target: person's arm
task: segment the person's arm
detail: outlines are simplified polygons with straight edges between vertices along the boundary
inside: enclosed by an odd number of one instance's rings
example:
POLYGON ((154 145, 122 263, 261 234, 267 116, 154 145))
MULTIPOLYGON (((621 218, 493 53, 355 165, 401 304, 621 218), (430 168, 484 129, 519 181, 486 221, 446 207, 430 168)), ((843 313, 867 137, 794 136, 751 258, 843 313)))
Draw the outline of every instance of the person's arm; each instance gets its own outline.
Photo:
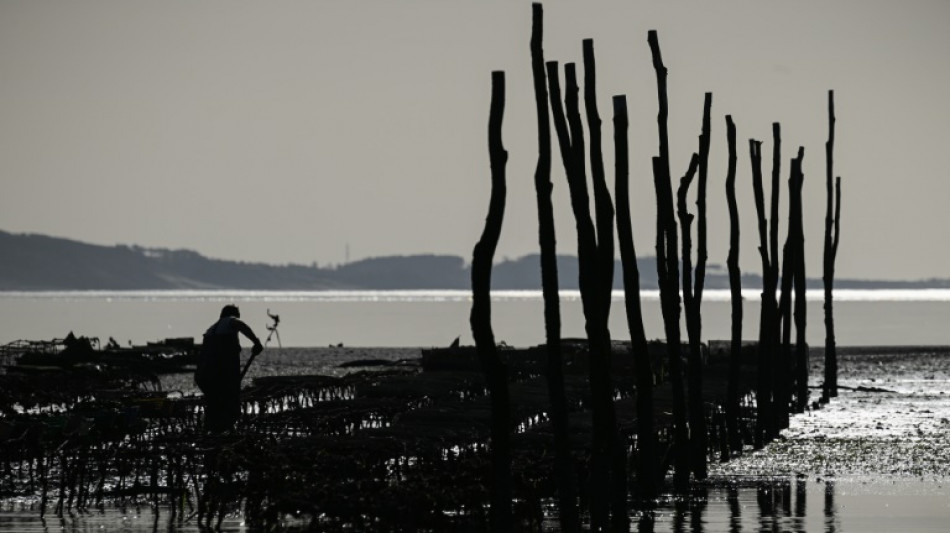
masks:
POLYGON ((233 323, 239 332, 249 339, 253 343, 252 354, 257 355, 264 349, 259 339, 250 327, 240 319, 234 318, 233 323))

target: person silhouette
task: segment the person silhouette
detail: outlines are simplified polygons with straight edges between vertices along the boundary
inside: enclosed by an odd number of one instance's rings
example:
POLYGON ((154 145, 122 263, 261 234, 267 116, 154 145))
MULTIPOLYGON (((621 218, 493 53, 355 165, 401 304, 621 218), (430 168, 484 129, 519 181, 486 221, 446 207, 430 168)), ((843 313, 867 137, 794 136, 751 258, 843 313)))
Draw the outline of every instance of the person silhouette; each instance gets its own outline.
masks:
POLYGON ((241 349, 238 334, 242 334, 253 343, 252 354, 256 356, 263 351, 263 345, 250 327, 240 319, 240 311, 236 305, 230 304, 222 308, 219 320, 210 326, 204 334, 202 346, 195 375, 195 380, 205 399, 205 429, 213 433, 219 433, 232 428, 240 415, 240 394, 241 382, 240 353, 241 349))

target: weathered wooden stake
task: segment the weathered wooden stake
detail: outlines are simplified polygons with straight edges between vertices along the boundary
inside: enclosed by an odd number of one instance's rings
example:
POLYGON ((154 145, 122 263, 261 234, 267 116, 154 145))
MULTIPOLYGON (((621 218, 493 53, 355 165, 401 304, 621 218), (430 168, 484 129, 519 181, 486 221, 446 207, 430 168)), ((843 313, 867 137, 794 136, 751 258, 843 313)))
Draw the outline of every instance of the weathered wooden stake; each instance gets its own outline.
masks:
POLYGON ((688 490, 689 473, 688 448, 688 435, 686 421, 686 407, 682 381, 680 331, 681 303, 679 289, 679 273, 678 240, 671 180, 668 135, 667 69, 663 64, 656 30, 649 30, 648 38, 657 79, 659 155, 652 159, 657 205, 657 266, 662 308, 667 340, 673 401, 674 432, 673 441, 674 487, 679 493, 688 490))
POLYGON ((753 186, 758 223, 760 245, 759 250, 761 258, 763 275, 763 287, 761 299, 761 308, 759 342, 757 357, 757 382, 756 397, 757 413, 754 446, 759 449, 770 439, 773 432, 772 371, 774 320, 776 312, 775 285, 772 281, 772 269, 769 258, 768 229, 764 206, 764 196, 762 182, 761 159, 761 141, 750 139, 750 155, 752 163, 753 186))
POLYGON ((795 214, 793 206, 794 186, 794 170, 788 181, 789 193, 789 224, 787 237, 783 250, 780 296, 778 308, 779 329, 781 338, 776 359, 775 380, 775 396, 776 416, 778 420, 778 427, 782 429, 787 428, 789 424, 789 393, 791 385, 789 381, 794 377, 790 372, 791 353, 792 293, 794 287, 797 245, 794 233, 796 221, 794 219, 795 214))
POLYGON ((563 364, 560 338, 561 332, 556 254, 556 239, 552 201, 550 121, 549 117, 547 85, 543 54, 543 6, 536 2, 533 6, 533 19, 531 45, 532 68, 537 112, 539 154, 535 174, 539 227, 539 240, 546 337, 548 393, 551 405, 550 416, 554 432, 555 448, 555 467, 558 490, 558 505, 561 530, 567 533, 574 533, 580 531, 574 463, 570 448, 566 397, 564 387, 563 364))
POLYGON ((693 361, 694 357, 693 350, 699 351, 699 347, 694 345, 695 334, 692 330, 692 308, 695 302, 691 274, 692 270, 691 251, 692 244, 691 231, 691 226, 694 216, 687 211, 686 203, 688 190, 696 173, 700 156, 693 152, 686 174, 681 178, 677 196, 677 214, 679 218, 682 235, 682 288, 690 352, 688 356, 688 383, 689 387, 687 392, 688 414, 690 429, 690 455, 691 469, 696 469, 694 449, 695 443, 699 436, 695 434, 693 424, 696 412, 702 412, 702 404, 701 395, 697 403, 693 380, 695 371, 693 361))
POLYGON ((590 139, 589 149, 595 210, 597 253, 595 260, 596 276, 599 282, 596 288, 595 304, 598 308, 596 318, 598 354, 591 350, 591 387, 602 414, 601 424, 593 429, 602 441, 609 463, 611 528, 615 531, 628 530, 629 520, 627 509, 627 464, 625 447, 621 442, 618 430, 614 402, 614 389, 611 377, 612 355, 610 330, 608 326, 614 275, 614 206, 606 181, 602 152, 601 121, 596 100, 596 70, 593 40, 586 38, 583 42, 584 74, 584 99, 590 139))
MULTIPOLYGON (((683 287, 686 322, 690 351, 688 362, 688 390, 691 468, 697 480, 702 480, 706 478, 707 443, 708 439, 703 394, 702 329, 701 306, 705 275, 705 267, 707 258, 706 229, 706 187, 710 138, 710 118, 712 94, 706 92, 704 100, 704 109, 701 134, 699 138, 697 198, 697 249, 695 270, 690 265, 691 246, 689 239, 691 215, 684 222, 684 215, 680 215, 683 238, 683 287)), ((680 212, 687 214, 686 195, 689 185, 687 181, 680 189, 680 212)))
MULTIPOLYGON (((726 422, 729 444, 727 451, 741 454, 742 442, 738 426, 739 414, 739 384, 742 353, 742 329, 743 309, 741 289, 741 272, 739 266, 740 238, 740 229, 735 184, 737 156, 736 141, 736 129, 731 116, 727 114, 726 119, 727 130, 728 160, 726 183, 726 191, 730 222, 730 244, 727 260, 727 264, 731 293, 731 335, 729 373, 727 389, 726 422)), ((728 461, 731 457, 727 454, 722 459, 728 461)))
MULTIPOLYGON (((779 260, 779 202, 781 190, 781 129, 779 123, 772 123, 773 140, 772 178, 771 187, 771 213, 769 218, 770 230, 770 271, 767 279, 771 288, 769 293, 772 298, 774 306, 767 334, 770 340, 768 350, 770 354, 772 406, 767 438, 771 440, 782 429, 788 426, 788 411, 790 388, 790 343, 782 343, 784 312, 780 300, 775 299, 776 290, 780 290, 780 272, 786 272, 779 260)), ((791 226, 791 214, 789 214, 790 224, 788 231, 789 237, 793 234, 791 226)), ((793 270, 788 270, 789 275, 793 276, 793 270)), ((763 321, 767 317, 763 314, 763 321)))
POLYGON ((612 499, 610 473, 612 460, 610 435, 615 429, 611 388, 609 382, 609 373, 602 370, 605 361, 609 370, 610 337, 606 324, 606 310, 603 305, 601 274, 598 267, 600 263, 595 228, 590 213, 590 201, 586 179, 584 133, 580 115, 575 64, 565 64, 565 106, 561 107, 557 62, 547 62, 549 93, 554 121, 566 174, 577 231, 579 283, 589 349, 591 390, 592 436, 590 490, 591 529, 607 529, 612 499))
POLYGON ((653 372, 642 317, 639 271, 632 228, 629 195, 629 153, 627 132, 628 124, 626 98, 621 95, 613 97, 615 150, 615 187, 617 218, 617 230, 623 273, 626 314, 636 375, 637 449, 636 461, 637 483, 640 498, 644 500, 652 499, 658 494, 656 460, 657 451, 653 401, 653 372))
POLYGON ((795 373, 796 395, 794 410, 799 413, 804 412, 808 399, 808 350, 806 338, 807 307, 806 303, 806 276, 803 199, 802 193, 804 180, 802 168, 804 153, 804 148, 800 147, 796 158, 792 163, 793 174, 795 181, 795 187, 792 200, 793 204, 792 208, 795 212, 796 234, 796 247, 794 271, 795 298, 794 309, 794 319, 796 331, 795 373))
POLYGON ((833 311, 833 292, 835 264, 840 236, 840 177, 837 177, 834 190, 832 189, 833 169, 833 153, 835 133, 834 91, 830 90, 828 94, 829 133, 826 145, 826 179, 827 197, 824 242, 823 274, 824 294, 825 341, 825 363, 823 396, 825 400, 837 396, 837 358, 833 311))
POLYGON ((504 72, 496 71, 492 73, 492 93, 489 124, 489 146, 492 185, 488 213, 481 238, 474 248, 471 272, 473 299, 470 322, 478 356, 489 386, 492 416, 491 440, 492 488, 490 515, 491 531, 510 531, 512 527, 511 505, 512 495, 511 466, 511 422, 507 367, 498 354, 491 325, 491 313, 490 292, 492 262, 502 226, 506 197, 505 167, 507 160, 507 152, 503 146, 501 134, 505 100, 505 83, 504 72))
POLYGON ((806 321, 806 286, 804 252, 804 232, 802 188, 803 182, 802 163, 804 155, 804 149, 800 147, 796 158, 791 161, 791 170, 788 184, 789 190, 789 222, 788 235, 785 246, 782 273, 782 288, 780 305, 782 341, 780 374, 786 377, 777 381, 776 398, 779 406, 780 428, 788 428, 790 412, 803 412, 803 401, 807 402, 807 347, 805 339, 806 321), (792 301, 794 301, 794 319, 796 334, 796 341, 794 359, 792 353, 791 334, 793 315, 792 301), (803 381, 805 385, 804 401, 801 391, 803 381), (792 403, 792 393, 794 389, 796 401, 792 403))

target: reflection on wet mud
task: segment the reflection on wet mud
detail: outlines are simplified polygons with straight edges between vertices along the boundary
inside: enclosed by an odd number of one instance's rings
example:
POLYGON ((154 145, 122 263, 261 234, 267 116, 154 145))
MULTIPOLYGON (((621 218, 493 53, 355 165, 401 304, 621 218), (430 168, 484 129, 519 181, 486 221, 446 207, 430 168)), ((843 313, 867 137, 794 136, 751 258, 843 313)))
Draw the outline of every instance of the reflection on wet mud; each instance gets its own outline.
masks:
POLYGON ((644 512, 637 521, 638 533, 654 533, 654 528, 655 520, 654 516, 652 512, 644 512))
POLYGON ((676 533, 686 533, 687 530, 686 525, 686 520, 687 516, 690 512, 689 500, 677 498, 674 503, 673 532, 676 533))
POLYGON ((797 476, 792 478, 748 479, 737 481, 733 479, 720 480, 705 488, 694 489, 689 499, 675 498, 660 501, 654 510, 644 512, 635 521, 638 533, 693 532, 701 533, 724 532, 734 533, 783 532, 800 533, 818 531, 832 533, 840 530, 839 510, 835 503, 835 481, 797 476), (808 517, 808 498, 818 502, 824 497, 824 511, 808 517))
POLYGON ((796 479, 796 487, 795 510, 794 516, 798 519, 803 520, 806 515, 806 505, 807 499, 806 480, 804 476, 798 476, 796 479))
MULTIPOLYGON (((640 509, 630 522, 638 533, 665 533, 684 532, 707 533, 814 532, 837 533, 843 531, 946 531, 946 507, 939 503, 927 506, 914 498, 893 498, 888 494, 920 494, 929 502, 946 502, 947 492, 922 483, 913 485, 866 480, 821 478, 801 476, 789 478, 755 479, 718 478, 706 488, 693 491, 689 498, 668 497, 655 502, 651 509, 640 509), (926 509, 932 515, 920 516, 921 509, 926 509), (881 501, 886 501, 889 508, 885 509, 881 501)), ((42 518, 32 508, 0 505, 0 531, 95 531, 120 529, 129 533, 157 532, 198 533, 203 530, 193 521, 181 521, 162 507, 132 506, 122 509, 109 507, 85 513, 66 513, 60 518, 42 518)), ((235 532, 251 531, 237 515, 228 515, 222 524, 223 530, 235 532)), ((560 531, 553 520, 542 531, 560 531)))
POLYGON ((824 509, 825 525, 825 531, 829 533, 835 533, 837 520, 836 518, 835 493, 835 487, 834 480, 830 480, 826 482, 825 489, 824 509))
POLYGON ((737 533, 741 531, 741 521, 742 519, 741 506, 739 502, 739 494, 738 487, 732 485, 728 487, 728 497, 727 497, 729 512, 729 533, 737 533))
POLYGON ((703 516, 708 504, 708 487, 694 489, 691 501, 691 526, 690 531, 703 533, 703 523, 704 525, 703 516))

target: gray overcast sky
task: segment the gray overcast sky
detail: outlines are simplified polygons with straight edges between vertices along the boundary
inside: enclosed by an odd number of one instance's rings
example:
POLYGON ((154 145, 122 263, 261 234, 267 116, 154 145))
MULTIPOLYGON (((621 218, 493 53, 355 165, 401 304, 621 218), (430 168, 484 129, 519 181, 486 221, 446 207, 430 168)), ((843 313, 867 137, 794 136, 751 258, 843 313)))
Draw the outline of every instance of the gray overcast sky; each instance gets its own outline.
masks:
MULTIPOLYGON (((508 206, 498 258, 537 251, 533 173, 537 151, 529 49, 531 6, 526 1, 153 1, 0 1, 0 230, 51 234, 95 243, 195 249, 212 257, 280 263, 342 263, 347 242, 353 257, 432 252, 469 256, 482 228, 489 190, 486 130, 492 69, 505 69, 509 82, 503 137, 510 154, 508 206)), ((743 223, 742 269, 759 271, 748 155, 748 138, 767 140, 763 152, 769 161, 771 122, 783 123, 783 195, 789 159, 800 144, 805 146, 806 234, 809 276, 820 276, 824 204, 824 142, 827 135, 826 90, 836 90, 837 124, 836 171, 844 180, 840 276, 864 278, 950 277, 947 152, 950 141, 950 1, 648 2, 545 3, 546 59, 579 62, 582 38, 593 37, 598 57, 599 99, 606 145, 611 143, 610 96, 627 93, 631 108, 632 195, 638 252, 653 254, 654 196, 649 160, 656 151, 656 90, 646 35, 656 28, 669 71, 673 173, 678 180, 697 144, 704 91, 713 91, 713 157, 710 172, 710 261, 725 263, 729 225, 723 189, 725 169, 725 113, 735 116, 740 143, 738 183, 743 223)), ((554 173, 559 253, 575 253, 573 221, 557 152, 554 173)), ((606 167, 612 168, 612 151, 605 149, 606 167)))

